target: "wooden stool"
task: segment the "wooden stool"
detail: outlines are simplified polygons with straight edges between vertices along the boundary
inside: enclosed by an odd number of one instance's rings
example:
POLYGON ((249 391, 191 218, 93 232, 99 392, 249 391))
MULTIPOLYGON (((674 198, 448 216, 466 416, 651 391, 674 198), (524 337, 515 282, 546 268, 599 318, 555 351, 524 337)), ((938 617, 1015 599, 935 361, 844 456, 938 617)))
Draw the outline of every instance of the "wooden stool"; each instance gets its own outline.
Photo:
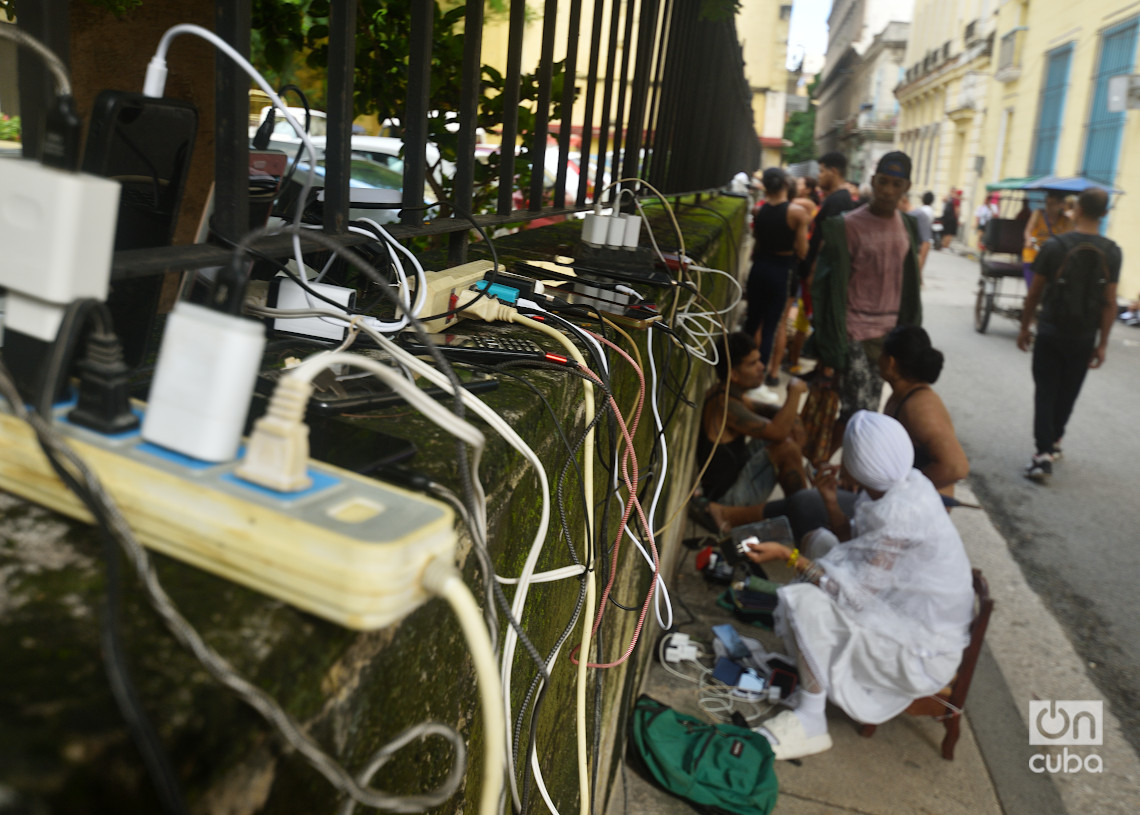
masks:
MULTIPOLYGON (((970 641, 965 649, 956 675, 947 686, 936 694, 915 700, 904 712, 911 715, 927 715, 942 721, 947 731, 942 743, 942 757, 947 760, 953 760, 955 746, 959 736, 960 720, 994 603, 990 596, 987 582, 979 569, 972 569, 977 609, 970 626, 970 641)), ((869 738, 875 733, 876 725, 865 724, 860 727, 861 735, 869 738)))

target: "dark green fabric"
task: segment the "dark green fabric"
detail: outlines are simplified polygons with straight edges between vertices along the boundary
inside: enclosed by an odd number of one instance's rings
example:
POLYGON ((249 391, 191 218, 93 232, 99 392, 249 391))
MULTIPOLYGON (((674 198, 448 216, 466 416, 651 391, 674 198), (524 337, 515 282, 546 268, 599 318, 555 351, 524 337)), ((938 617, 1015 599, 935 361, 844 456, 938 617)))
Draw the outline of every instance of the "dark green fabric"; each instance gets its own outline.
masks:
POLYGON ((635 704, 630 723, 630 736, 633 747, 654 779, 668 791, 709 810, 744 815, 768 815, 776 804, 778 789, 771 746, 764 736, 749 729, 728 724, 711 725, 693 717, 682 714, 643 694, 635 704))
MULTIPOLYGON (((823 245, 816 267, 812 288, 813 312, 813 343, 810 349, 822 365, 842 370, 847 368, 848 339, 846 328, 847 293, 851 264, 844 219, 840 214, 821 223, 823 234, 823 245)), ((911 247, 905 260, 898 325, 921 325, 922 317, 918 253, 919 241, 916 219, 903 212, 903 222, 907 229, 911 247)))

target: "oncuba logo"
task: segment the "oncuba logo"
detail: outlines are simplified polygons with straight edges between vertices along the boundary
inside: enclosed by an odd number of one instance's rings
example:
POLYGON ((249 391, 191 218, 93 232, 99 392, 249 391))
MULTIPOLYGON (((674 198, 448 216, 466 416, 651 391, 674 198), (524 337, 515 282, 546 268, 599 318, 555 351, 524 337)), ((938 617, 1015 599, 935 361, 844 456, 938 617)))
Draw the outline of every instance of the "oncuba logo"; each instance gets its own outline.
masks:
POLYGON ((1084 771, 1094 773, 1103 773, 1103 762, 1097 753, 1070 752, 1068 746, 1099 746, 1103 744, 1103 701, 1052 701, 1029 701, 1029 745, 1048 746, 1062 746, 1062 751, 1058 754, 1036 753, 1030 757, 1029 766, 1034 773, 1072 773, 1084 771))

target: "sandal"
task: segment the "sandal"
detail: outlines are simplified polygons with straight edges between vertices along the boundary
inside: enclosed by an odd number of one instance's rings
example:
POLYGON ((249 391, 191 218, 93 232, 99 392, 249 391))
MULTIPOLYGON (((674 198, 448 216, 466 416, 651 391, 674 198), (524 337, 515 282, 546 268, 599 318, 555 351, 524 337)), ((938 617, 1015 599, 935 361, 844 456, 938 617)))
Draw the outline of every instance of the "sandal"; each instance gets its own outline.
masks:
POLYGON ((688 516, 691 521, 700 527, 716 535, 720 535, 721 531, 716 521, 713 517, 708 508, 710 501, 706 498, 702 496, 693 497, 688 506, 688 516))

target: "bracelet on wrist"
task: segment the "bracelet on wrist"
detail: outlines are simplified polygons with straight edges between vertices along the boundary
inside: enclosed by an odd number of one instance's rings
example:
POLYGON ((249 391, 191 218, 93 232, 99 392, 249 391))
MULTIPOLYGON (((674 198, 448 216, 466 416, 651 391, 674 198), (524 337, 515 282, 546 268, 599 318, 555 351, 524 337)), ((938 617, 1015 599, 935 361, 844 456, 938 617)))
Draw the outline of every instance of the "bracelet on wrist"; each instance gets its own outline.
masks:
POLYGON ((793 550, 787 562, 788 567, 794 570, 796 563, 799 559, 800 555, 798 548, 793 550))

